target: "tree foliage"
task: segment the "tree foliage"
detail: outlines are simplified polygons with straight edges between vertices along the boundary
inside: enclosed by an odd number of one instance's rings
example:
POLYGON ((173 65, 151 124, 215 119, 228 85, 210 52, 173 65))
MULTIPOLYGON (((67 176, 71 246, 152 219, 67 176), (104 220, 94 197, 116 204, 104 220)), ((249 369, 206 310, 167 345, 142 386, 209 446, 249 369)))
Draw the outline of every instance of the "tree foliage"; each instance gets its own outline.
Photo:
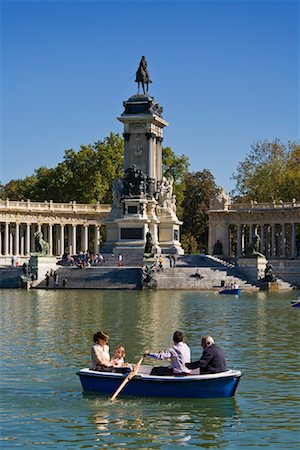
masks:
POLYGON ((193 236, 196 238, 198 245, 198 249, 203 251, 207 249, 208 239, 208 216, 207 212, 209 208, 210 201, 217 189, 214 177, 209 170, 205 169, 202 171, 187 173, 185 176, 185 184, 184 199, 182 203, 183 213, 183 227, 182 231, 184 236, 193 236))
POLYGON ((123 140, 121 136, 112 133, 103 140, 87 146, 81 145, 79 152, 71 149, 65 151, 64 160, 55 167, 50 169, 43 167, 35 170, 34 174, 24 179, 12 180, 5 186, 5 193, 7 197, 13 200, 23 200, 30 199, 33 201, 46 201, 51 199, 55 202, 66 202, 75 201, 81 203, 111 203, 112 199, 112 184, 115 179, 123 175, 123 140))
POLYGON ((253 200, 259 202, 282 201, 291 201, 293 197, 300 199, 300 147, 299 143, 289 141, 287 145, 283 144, 278 138, 273 141, 260 141, 252 145, 250 153, 246 156, 245 160, 239 163, 237 169, 232 178, 236 181, 236 185, 233 194, 237 196, 239 201, 246 202, 253 200))

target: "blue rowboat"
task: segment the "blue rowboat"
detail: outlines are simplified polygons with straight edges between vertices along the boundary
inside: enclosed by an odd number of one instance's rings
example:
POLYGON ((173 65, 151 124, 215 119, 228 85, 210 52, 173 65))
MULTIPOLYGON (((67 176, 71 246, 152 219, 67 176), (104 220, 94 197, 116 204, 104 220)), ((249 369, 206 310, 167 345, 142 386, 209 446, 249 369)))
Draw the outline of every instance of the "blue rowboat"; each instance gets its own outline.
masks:
MULTIPOLYGON (((138 373, 124 388, 121 395, 126 395, 152 397, 194 398, 213 398, 230 397, 234 396, 242 375, 241 371, 235 370, 229 370, 225 372, 214 374, 207 374, 199 375, 199 370, 194 370, 190 375, 184 376, 165 376, 149 375, 153 366, 147 365, 141 365, 138 373)), ((94 371, 87 368, 83 368, 76 373, 80 378, 82 386, 84 392, 107 394, 112 395, 120 385, 127 374, 94 371)))
POLYGON ((294 307, 300 307, 300 299, 296 299, 298 300, 294 300, 291 302, 291 306, 294 307))
POLYGON ((219 294, 237 295, 240 295, 241 290, 239 289, 241 288, 234 288, 230 289, 224 289, 220 291, 219 290, 219 294))

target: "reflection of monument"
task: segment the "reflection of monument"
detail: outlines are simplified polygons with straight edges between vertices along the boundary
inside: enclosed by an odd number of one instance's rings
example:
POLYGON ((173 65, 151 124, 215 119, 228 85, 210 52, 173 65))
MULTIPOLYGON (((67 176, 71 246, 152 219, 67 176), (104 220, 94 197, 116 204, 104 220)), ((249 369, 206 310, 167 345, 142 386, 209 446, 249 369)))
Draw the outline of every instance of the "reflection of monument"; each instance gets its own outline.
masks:
MULTIPOLYGON (((135 94, 123 103, 125 110, 118 119, 124 124, 124 178, 114 182, 112 211, 106 223, 107 227, 107 236, 106 243, 103 248, 103 252, 123 252, 130 249, 142 254, 145 247, 147 233, 150 232, 152 237, 152 252, 159 251, 183 253, 179 239, 179 231, 181 223, 178 219, 176 213, 176 199, 172 191, 173 179, 163 178, 162 169, 162 152, 163 128, 169 124, 162 118, 162 109, 145 88, 144 94, 135 94)), ((145 58, 143 56, 139 69, 141 73, 137 75, 136 82, 148 85, 150 81, 145 58)))

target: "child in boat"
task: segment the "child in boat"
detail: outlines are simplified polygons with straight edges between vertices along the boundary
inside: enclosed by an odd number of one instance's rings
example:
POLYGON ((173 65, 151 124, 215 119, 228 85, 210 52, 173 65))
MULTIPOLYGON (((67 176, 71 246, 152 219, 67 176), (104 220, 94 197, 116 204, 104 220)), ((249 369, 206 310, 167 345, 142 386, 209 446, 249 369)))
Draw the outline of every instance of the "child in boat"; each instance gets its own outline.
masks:
POLYGON ((114 367, 121 367, 128 366, 128 364, 124 362, 125 356, 125 347, 123 346, 118 346, 115 350, 113 358, 111 359, 111 363, 112 363, 114 367))

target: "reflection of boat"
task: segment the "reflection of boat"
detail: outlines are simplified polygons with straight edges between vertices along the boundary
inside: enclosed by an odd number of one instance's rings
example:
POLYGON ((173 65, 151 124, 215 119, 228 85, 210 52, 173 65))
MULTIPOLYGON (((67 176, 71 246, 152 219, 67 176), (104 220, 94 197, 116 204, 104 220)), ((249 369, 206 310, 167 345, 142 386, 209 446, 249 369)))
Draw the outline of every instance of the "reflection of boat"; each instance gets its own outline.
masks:
POLYGON ((297 299, 292 301, 291 304, 292 307, 300 307, 300 298, 297 299))
MULTIPOLYGON (((150 375, 153 366, 147 365, 142 365, 139 370, 138 374, 124 387, 122 394, 137 396, 160 397, 191 398, 213 398, 230 397, 234 396, 242 374, 240 370, 229 370, 225 372, 214 374, 196 374, 197 370, 186 376, 164 376, 150 375)), ((85 368, 77 372, 80 378, 84 392, 95 392, 105 394, 113 394, 126 376, 126 374, 95 371, 85 368)))
POLYGON ((237 295, 240 295, 241 289, 239 288, 226 288, 224 289, 220 291, 219 290, 219 294, 237 295))

